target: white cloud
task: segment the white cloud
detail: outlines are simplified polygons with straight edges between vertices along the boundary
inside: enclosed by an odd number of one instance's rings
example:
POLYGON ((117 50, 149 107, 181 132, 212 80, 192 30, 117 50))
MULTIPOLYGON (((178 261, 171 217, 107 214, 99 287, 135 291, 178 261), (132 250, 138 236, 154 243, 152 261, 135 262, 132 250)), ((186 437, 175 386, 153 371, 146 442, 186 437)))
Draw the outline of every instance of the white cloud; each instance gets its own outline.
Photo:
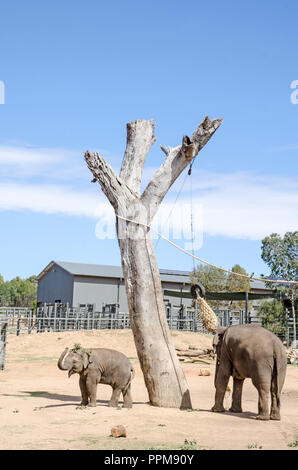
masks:
MULTIPOLYGON (((260 240, 265 236, 273 232, 283 233, 298 230, 298 184, 295 179, 287 177, 267 176, 250 173, 213 173, 195 169, 192 176, 194 225, 196 232, 196 239, 201 241, 201 233, 244 239, 260 240)), ((90 189, 60 184, 35 184, 10 182, 6 181, 0 185, 0 210, 28 210, 50 214, 65 214, 69 216, 83 216, 99 220, 108 225, 114 226, 115 220, 114 212, 98 185, 90 185, 90 189)), ((154 227, 166 235, 177 240, 180 236, 189 240, 190 226, 190 185, 188 180, 173 208, 176 196, 184 179, 183 174, 169 193, 162 205, 157 215, 154 227)), ((148 168, 146 176, 154 170, 148 168)), ((97 232, 101 233, 100 227, 97 223, 97 232)), ((109 238, 112 232, 108 230, 109 238)), ((47 158, 52 159, 49 154, 47 158)))
POLYGON ((0 162, 1 168, 6 167, 28 168, 28 172, 44 166, 57 164, 74 153, 72 151, 56 148, 38 148, 27 146, 1 146, 0 148, 0 162))
MULTIPOLYGON (((72 183, 77 183, 81 181, 88 181, 92 176, 84 160, 84 150, 71 150, 57 147, 47 148, 34 147, 27 145, 0 145, 0 177, 8 179, 21 179, 25 180, 31 178, 38 177, 44 181, 68 181, 72 183)), ((108 159, 113 161, 114 169, 118 168, 114 163, 117 157, 103 149, 99 149, 99 153, 108 159)))
POLYGON ((101 197, 85 191, 77 191, 70 187, 59 185, 25 184, 5 183, 0 185, 0 210, 30 210, 36 212, 40 212, 48 214, 64 214, 74 216, 84 216, 96 219, 101 208, 104 203, 101 197))
POLYGON ((195 173, 196 181, 192 183, 195 190, 193 205, 201 204, 204 209, 204 232, 213 235, 220 235, 237 238, 258 240, 273 232, 284 233, 288 231, 298 230, 298 183, 294 179, 283 177, 257 175, 250 173, 217 174, 206 172, 198 171, 195 173))

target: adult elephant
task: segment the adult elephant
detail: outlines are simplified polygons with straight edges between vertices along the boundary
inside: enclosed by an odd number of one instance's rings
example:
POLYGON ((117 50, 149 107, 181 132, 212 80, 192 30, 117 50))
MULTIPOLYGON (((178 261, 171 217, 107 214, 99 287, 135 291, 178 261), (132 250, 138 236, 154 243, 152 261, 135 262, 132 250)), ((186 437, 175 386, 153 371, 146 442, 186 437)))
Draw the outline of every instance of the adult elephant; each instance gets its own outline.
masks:
POLYGON ((230 376, 233 376, 233 384, 232 405, 229 411, 237 413, 242 413, 242 389, 245 378, 251 378, 252 382, 259 394, 257 420, 280 420, 280 397, 286 374, 287 362, 286 352, 282 343, 276 335, 262 327, 257 325, 238 325, 225 328, 220 328, 216 330, 212 346, 216 349, 217 359, 215 377, 215 403, 211 411, 224 413, 223 400, 230 376), (271 407, 269 411, 269 396, 271 392, 271 407))

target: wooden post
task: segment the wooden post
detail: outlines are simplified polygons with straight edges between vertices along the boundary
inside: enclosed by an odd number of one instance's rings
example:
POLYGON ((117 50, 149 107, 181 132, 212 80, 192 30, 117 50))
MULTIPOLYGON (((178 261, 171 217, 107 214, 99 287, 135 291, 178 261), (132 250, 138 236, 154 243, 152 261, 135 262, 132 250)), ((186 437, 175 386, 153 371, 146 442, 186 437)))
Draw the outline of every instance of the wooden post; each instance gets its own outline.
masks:
POLYGON ((143 168, 147 154, 155 141, 153 121, 137 120, 127 124, 127 144, 119 176, 114 171, 108 163, 97 153, 85 152, 85 160, 94 177, 93 181, 98 181, 103 191, 115 210, 117 234, 120 250, 131 324, 137 351, 149 396, 150 403, 157 406, 191 408, 189 388, 175 351, 166 317, 159 271, 149 227, 163 199, 174 182, 209 140, 221 123, 221 119, 211 121, 207 116, 191 136, 183 136, 182 144, 172 148, 161 147, 166 156, 164 162, 154 175, 141 195, 140 190, 143 168))

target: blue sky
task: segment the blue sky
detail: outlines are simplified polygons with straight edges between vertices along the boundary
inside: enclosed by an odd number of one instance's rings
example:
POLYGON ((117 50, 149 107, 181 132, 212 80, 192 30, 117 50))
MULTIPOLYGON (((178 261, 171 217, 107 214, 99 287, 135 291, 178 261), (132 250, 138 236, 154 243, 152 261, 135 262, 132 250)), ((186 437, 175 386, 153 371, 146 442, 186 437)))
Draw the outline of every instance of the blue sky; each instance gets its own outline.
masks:
MULTIPOLYGON (((298 208, 298 105, 291 102, 291 83, 298 78, 297 20, 298 6, 295 2, 252 1, 248 2, 224 1, 154 1, 45 0, 1 1, 0 34, 0 81, 5 85, 5 104, 0 105, 0 272, 7 279, 39 273, 51 259, 119 265, 120 261, 117 241, 112 238, 103 239, 99 234, 102 221, 113 222, 113 215, 98 185, 90 184, 92 177, 84 162, 83 153, 87 149, 101 153, 116 170, 120 168, 126 141, 126 123, 136 119, 154 119, 157 140, 148 155, 144 175, 144 185, 165 157, 158 145, 179 145, 184 134, 190 135, 205 116, 223 117, 223 123, 196 160, 191 181, 182 174, 167 196, 159 214, 169 214, 183 182, 184 186, 174 207, 171 220, 176 229, 189 227, 189 218, 180 219, 190 206, 191 184, 198 239, 195 255, 228 269, 238 262, 250 272, 268 274, 268 269, 261 259, 261 239, 271 233, 297 230, 298 208)), ((156 253, 160 267, 187 270, 193 268, 193 260, 161 241, 157 244, 156 253)), ((184 233, 180 239, 171 234, 174 241, 184 247, 189 241, 184 233)))

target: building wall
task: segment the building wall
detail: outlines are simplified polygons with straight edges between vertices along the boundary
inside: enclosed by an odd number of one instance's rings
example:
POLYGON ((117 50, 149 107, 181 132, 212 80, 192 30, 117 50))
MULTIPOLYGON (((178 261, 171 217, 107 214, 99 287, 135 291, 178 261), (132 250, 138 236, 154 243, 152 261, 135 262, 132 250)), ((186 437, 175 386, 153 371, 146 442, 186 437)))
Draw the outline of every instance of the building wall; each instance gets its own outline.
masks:
POLYGON ((60 267, 54 264, 53 268, 40 279, 38 283, 37 296, 37 303, 54 303, 59 300, 63 303, 69 303, 72 307, 73 289, 73 276, 69 273, 60 267))
MULTIPOLYGON (((78 307, 85 304, 90 304, 94 305, 96 311, 102 311, 103 304, 111 304, 120 303, 119 308, 120 312, 128 312, 128 308, 124 280, 116 278, 74 275, 70 274, 58 265, 55 265, 43 278, 39 280, 38 287, 37 301, 43 303, 53 303, 59 300, 63 303, 68 303, 72 307, 78 307)), ((162 281, 162 289, 189 292, 190 286, 186 283, 162 281)), ((192 299, 165 296, 165 299, 173 305, 178 305, 182 304, 191 305, 192 299)))
POLYGON ((128 311, 124 281, 114 278, 103 278, 83 276, 74 276, 73 306, 77 307, 81 304, 95 304, 95 311, 102 311, 102 304, 111 304, 120 303, 120 311, 126 312, 128 311))
MULTIPOLYGON (((127 300, 124 281, 114 278, 103 278, 83 276, 74 276, 73 306, 77 307, 81 304, 95 304, 95 309, 101 312, 103 303, 109 304, 120 303, 119 311, 124 312, 128 312, 127 300)), ((189 292, 189 286, 184 286, 178 283, 162 282, 162 288, 164 289, 180 291, 189 292)), ((178 305, 181 303, 191 305, 192 299, 182 299, 175 297, 171 297, 167 296, 166 299, 173 305, 178 305)))

